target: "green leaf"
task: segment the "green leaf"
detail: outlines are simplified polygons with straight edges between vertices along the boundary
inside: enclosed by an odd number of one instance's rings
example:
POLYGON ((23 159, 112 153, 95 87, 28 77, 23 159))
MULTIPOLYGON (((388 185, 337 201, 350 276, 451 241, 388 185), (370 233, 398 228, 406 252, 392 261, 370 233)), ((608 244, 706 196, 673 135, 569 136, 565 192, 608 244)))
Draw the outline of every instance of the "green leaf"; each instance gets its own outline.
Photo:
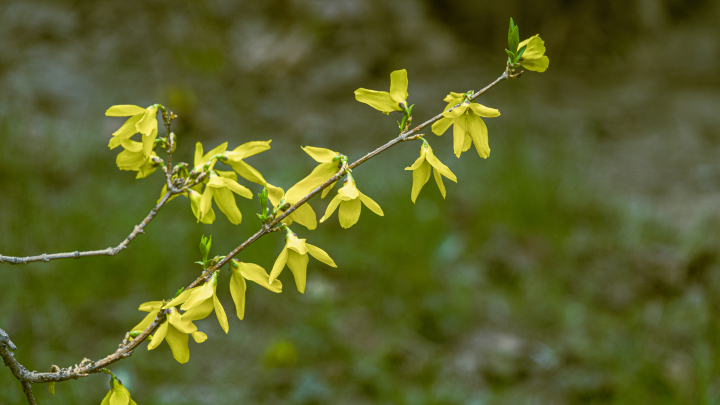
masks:
POLYGON ((48 389, 51 395, 55 396, 55 382, 52 382, 48 383, 48 389))
POLYGON ((509 38, 509 49, 514 51, 515 52, 517 51, 519 44, 519 29, 516 25, 513 29, 511 34, 509 38))
POLYGON ((515 61, 518 62, 519 62, 523 54, 527 48, 527 45, 524 45, 523 47, 518 50, 517 56, 515 61))
POLYGON ((505 50, 510 59, 513 63, 516 61, 516 57, 514 53, 506 49, 505 50))
POLYGON ((203 235, 201 239, 201 242, 199 247, 203 258, 203 266, 207 268, 207 260, 209 253, 211 245, 211 243, 212 235, 208 238, 203 235))

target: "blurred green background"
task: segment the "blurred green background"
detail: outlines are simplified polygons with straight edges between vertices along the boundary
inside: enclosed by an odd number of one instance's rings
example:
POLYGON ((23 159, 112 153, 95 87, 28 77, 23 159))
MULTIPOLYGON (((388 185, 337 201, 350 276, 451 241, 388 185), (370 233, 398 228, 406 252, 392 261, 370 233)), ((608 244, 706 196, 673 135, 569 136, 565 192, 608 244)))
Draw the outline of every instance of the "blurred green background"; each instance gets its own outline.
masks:
MULTIPOLYGON (((106 141, 123 120, 103 117, 109 105, 163 103, 180 116, 174 128, 181 142, 175 157, 190 162, 195 141, 210 147, 229 140, 231 149, 246 141, 273 139, 272 150, 249 160, 271 183, 288 188, 315 166, 299 145, 325 146, 356 159, 395 135, 397 115, 387 117, 353 99, 356 87, 387 90, 390 70, 407 68, 416 124, 443 110, 445 94, 481 88, 503 72, 508 17, 519 23, 521 40, 539 32, 546 41, 550 70, 501 84, 478 101, 503 112, 501 117, 487 120, 492 156, 484 161, 471 151, 458 160, 452 155, 450 133, 438 138, 426 131, 436 154, 459 176, 444 202, 434 183, 428 183, 414 206, 410 199, 411 173, 402 170, 417 158, 419 143, 399 145, 354 172, 360 189, 384 207, 385 218, 366 211, 351 230, 340 229, 336 216, 312 232, 295 225, 298 235, 327 250, 340 266, 335 270, 311 259, 306 294, 296 292, 289 270, 280 276, 286 291, 277 295, 251 284, 245 321, 235 319, 224 271, 218 289, 230 317, 230 335, 223 334, 214 316, 196 324, 210 336, 205 344, 190 343, 191 362, 179 366, 165 344, 150 353, 143 348, 113 367, 139 404, 719 404, 720 395, 720 3, 710 0, 645 0, 423 1, 419 0, 121 1, 4 1, 0 4, 0 252, 11 256, 104 248, 117 245, 150 210, 164 185, 161 172, 137 182, 133 173, 119 171, 106 141)), ((225 254, 258 228, 257 201, 238 199, 245 221, 234 227, 222 216, 211 226, 197 224, 185 199, 171 202, 130 247, 119 256, 0 267, 0 324, 19 347, 15 356, 30 369, 44 370, 106 356, 145 314, 135 310, 141 302, 165 298, 197 276, 200 235, 213 235, 213 254, 225 254)), ((46 404, 100 403, 108 389, 106 375, 58 384, 53 398, 42 384, 34 387, 39 401, 46 404)), ((241 259, 270 269, 284 241, 273 233, 242 254, 241 259)), ((0 370, 0 405, 25 402, 19 384, 5 367, 0 370)), ((313 200, 313 208, 322 215, 328 200, 313 200)))

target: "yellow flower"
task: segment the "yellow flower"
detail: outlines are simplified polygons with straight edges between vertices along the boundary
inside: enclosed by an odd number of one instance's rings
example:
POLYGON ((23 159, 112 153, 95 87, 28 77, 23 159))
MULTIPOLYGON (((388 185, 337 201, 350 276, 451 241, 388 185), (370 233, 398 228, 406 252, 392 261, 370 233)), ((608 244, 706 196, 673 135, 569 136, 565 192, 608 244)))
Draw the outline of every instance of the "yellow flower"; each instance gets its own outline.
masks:
POLYGON ((274 280, 271 284, 269 281, 269 276, 265 269, 256 264, 240 262, 234 259, 230 267, 232 274, 230 282, 230 290, 236 309, 237 316, 241 321, 244 317, 246 283, 245 279, 253 281, 258 284, 273 292, 278 293, 282 292, 282 283, 278 280, 274 280))
POLYGON ((204 191, 200 200, 199 211, 200 216, 199 221, 204 221, 207 215, 215 215, 210 213, 212 206, 212 200, 214 199, 219 208, 227 217, 230 222, 236 225, 241 224, 242 216, 237 206, 233 192, 245 198, 252 199, 253 196, 250 190, 238 184, 231 176, 237 176, 232 172, 213 171, 210 175, 204 191))
MULTIPOLYGON (((197 172, 201 172, 205 164, 214 156, 223 154, 227 150, 228 141, 214 148, 204 155, 203 150, 203 145, 199 142, 197 142, 195 151, 194 160, 194 166, 193 170, 197 172)), ((213 160, 211 164, 209 165, 209 169, 213 169, 215 164, 217 160, 213 160)))
MULTIPOLYGON (((316 229, 317 225, 317 221, 316 214, 312 208, 308 203, 305 203, 292 212, 289 216, 283 219, 283 222, 287 225, 291 225, 294 221, 304 226, 310 230, 316 229)), ((273 205, 273 207, 278 207, 280 203, 294 205, 301 197, 295 196, 296 199, 292 200, 285 196, 285 193, 283 189, 267 183, 266 186, 268 190, 268 198, 273 205)))
POLYGON ((414 204, 420 191, 429 179, 432 170, 435 180, 444 199, 446 196, 446 190, 442 180, 441 174, 457 183, 457 178, 448 167, 438 160, 434 154, 431 147, 425 141, 421 147, 420 156, 411 167, 407 167, 405 170, 413 170, 413 184, 411 198, 414 204))
POLYGON ((124 149, 116 158, 116 164, 120 170, 139 171, 135 179, 145 178, 154 172, 160 165, 154 161, 153 158, 158 158, 157 154, 153 151, 149 156, 144 155, 143 149, 143 145, 139 142, 128 139, 123 139, 120 143, 124 149))
POLYGON ((119 130, 113 133, 113 137, 109 143, 110 149, 113 149, 121 144, 122 141, 128 139, 138 132, 142 134, 142 150, 145 157, 149 157, 153 149, 155 140, 158 133, 158 125, 156 117, 157 113, 157 104, 146 108, 133 105, 117 105, 110 108, 105 112, 106 116, 125 117, 130 117, 119 130))
POLYGON ((463 101, 466 94, 452 92, 443 100, 448 102, 442 118, 433 124, 432 131, 439 136, 443 134, 450 126, 454 124, 453 136, 453 149, 457 157, 460 157, 461 153, 469 149, 473 142, 480 157, 485 158, 489 157, 490 152, 487 127, 481 117, 496 117, 501 114, 498 110, 486 107, 478 103, 463 101), (450 111, 446 111, 461 102, 464 104, 450 111))
POLYGON ((374 108, 387 114, 393 111, 404 112, 408 95, 407 89, 408 85, 407 71, 404 69, 393 71, 390 76, 391 78, 390 92, 369 90, 362 88, 358 89, 354 92, 356 100, 369 105, 374 108))
POLYGON ((269 277, 269 284, 272 285, 287 264, 292 272, 299 292, 304 293, 306 284, 306 272, 309 259, 307 254, 312 255, 316 259, 332 267, 337 267, 335 263, 325 251, 315 246, 308 244, 305 239, 298 239, 296 235, 287 227, 286 243, 281 253, 274 264, 269 277))
POLYGON ((270 149, 270 144, 272 140, 266 141, 256 141, 244 143, 232 151, 224 153, 224 157, 221 161, 230 166, 241 176, 249 181, 262 185, 267 183, 261 174, 251 166, 245 163, 243 159, 265 151, 270 149))
POLYGON ((217 282, 217 272, 215 272, 210 280, 206 282, 201 286, 186 290, 177 297, 165 305, 163 308, 169 308, 177 305, 182 304, 181 310, 186 311, 182 315, 183 320, 192 321, 206 318, 214 309, 221 327, 227 334, 229 330, 229 326, 226 314, 216 294, 217 282))
POLYGON ((532 71, 543 72, 549 67, 549 58, 544 55, 546 50, 545 47, 544 42, 538 34, 521 42, 518 47, 518 52, 523 46, 527 46, 520 60, 520 64, 527 69, 532 71))
POLYGON ((111 389, 103 400, 101 405, 137 405, 135 401, 131 399, 129 392, 115 376, 111 374, 111 389))
POLYGON ((346 178, 344 186, 338 190, 338 194, 331 201, 327 207, 325 215, 321 218, 320 223, 324 222, 339 206, 339 220, 342 227, 347 229, 354 225, 360 217, 362 203, 379 216, 385 216, 380 206, 369 197, 360 192, 357 188, 354 180, 350 174, 346 178))
MULTIPOLYGON (((186 363, 189 359, 188 338, 188 334, 191 334, 197 343, 203 343, 208 337, 202 332, 198 331, 196 326, 190 321, 184 320, 176 308, 172 307, 164 310, 168 320, 162 324, 155 332, 148 346, 148 350, 152 350, 161 344, 163 340, 167 340, 175 359, 180 363, 186 363)), ((138 324, 131 330, 144 330, 152 324, 158 312, 163 309, 163 301, 153 301, 142 304, 139 308, 140 311, 151 312, 138 324)))
MULTIPOLYGON (((338 152, 323 148, 307 146, 302 148, 306 153, 319 163, 308 176, 290 188, 285 196, 286 202, 296 202, 301 199, 337 173, 342 166, 342 161, 339 159, 342 155, 338 152)), ((335 183, 323 190, 322 197, 324 198, 327 193, 333 188, 335 183)))

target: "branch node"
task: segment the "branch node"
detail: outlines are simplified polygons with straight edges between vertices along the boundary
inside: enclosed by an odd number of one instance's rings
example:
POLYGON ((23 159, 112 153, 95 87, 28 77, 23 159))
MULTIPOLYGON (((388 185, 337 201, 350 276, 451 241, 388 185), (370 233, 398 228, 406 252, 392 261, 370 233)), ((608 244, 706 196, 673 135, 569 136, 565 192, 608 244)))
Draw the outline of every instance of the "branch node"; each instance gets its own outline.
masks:
POLYGON ((80 253, 79 251, 75 251, 74 253, 73 251, 73 255, 72 257, 76 259, 79 259, 80 257, 80 253))

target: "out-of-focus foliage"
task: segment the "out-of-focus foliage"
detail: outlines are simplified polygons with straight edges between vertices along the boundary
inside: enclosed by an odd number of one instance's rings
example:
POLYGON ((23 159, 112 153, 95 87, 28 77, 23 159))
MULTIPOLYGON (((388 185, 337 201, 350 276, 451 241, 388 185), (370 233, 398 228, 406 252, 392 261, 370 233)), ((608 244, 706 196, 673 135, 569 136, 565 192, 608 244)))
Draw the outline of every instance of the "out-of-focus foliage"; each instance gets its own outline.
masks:
MULTIPOLYGON (((528 72, 521 80, 505 83, 477 101, 500 109, 504 115, 488 122, 493 153, 490 159, 454 159, 450 138, 426 135, 437 157, 457 175, 458 184, 447 182, 447 200, 430 188, 411 202, 412 177, 403 170, 417 160, 417 144, 401 145, 353 172, 363 191, 383 207, 384 217, 370 215, 347 231, 331 220, 312 231, 294 229, 329 253, 338 269, 310 260, 305 295, 289 288, 279 295, 248 282, 244 321, 228 317, 233 333, 226 336, 214 318, 196 321, 210 341, 194 346, 188 364, 173 362, 167 345, 140 351, 112 368, 138 403, 344 403, 348 404, 625 403, 682 404, 715 403, 720 397, 720 262, 720 149, 719 122, 720 6, 709 0, 443 2, 354 0, 257 2, 205 1, 168 2, 5 1, 0 12, 0 253, 15 255, 114 247, 154 205, 164 181, 158 172, 139 183, 132 173, 118 171, 107 143, 123 119, 102 117, 109 105, 163 103, 177 114, 178 156, 190 162, 194 143, 273 139, 273 148, 251 162, 271 184, 288 189, 315 167, 298 146, 323 146, 355 158, 397 133, 396 121, 354 101, 356 88, 386 89, 388 72, 405 66, 411 76, 415 123, 443 111, 446 93, 481 88, 504 70, 508 16, 514 16, 524 38, 541 32, 553 65, 542 76, 528 72)), ((261 222, 249 214, 238 227, 221 220, 212 225, 197 224, 184 199, 176 199, 163 209, 144 234, 119 256, 0 267, 0 324, 18 345, 17 358, 38 371, 106 356, 142 317, 137 304, 169 297, 199 273, 197 243, 201 235, 213 235, 213 252, 223 255, 251 234, 261 222)), ((104 398, 108 389, 103 375, 59 384, 55 396, 36 388, 40 403, 69 404, 104 398)), ((240 259, 269 269, 285 243, 281 232, 259 240, 240 259)), ((0 369, 0 403, 21 403, 23 393, 8 371, 0 369)), ((238 199, 241 211, 254 212, 258 202, 238 199)), ((234 305, 226 288, 217 294, 225 307, 234 305)), ((312 207, 323 213, 329 200, 317 200, 312 207)), ((292 286, 292 274, 284 271, 279 280, 292 286)))

